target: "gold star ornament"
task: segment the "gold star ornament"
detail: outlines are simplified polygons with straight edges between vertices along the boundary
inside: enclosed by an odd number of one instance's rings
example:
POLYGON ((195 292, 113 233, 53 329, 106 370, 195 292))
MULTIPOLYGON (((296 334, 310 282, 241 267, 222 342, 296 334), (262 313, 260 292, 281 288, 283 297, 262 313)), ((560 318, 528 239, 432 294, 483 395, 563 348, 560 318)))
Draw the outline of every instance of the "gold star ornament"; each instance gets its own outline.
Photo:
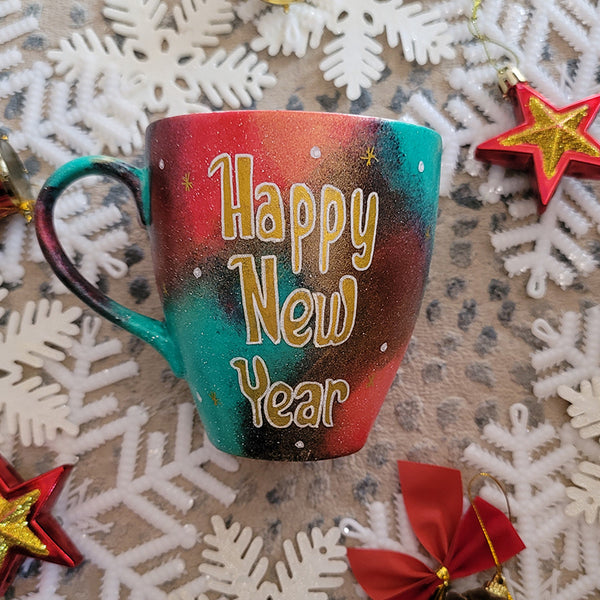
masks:
POLYGON ((29 527, 28 519, 32 507, 40 497, 40 490, 35 489, 13 500, 8 500, 0 495, 0 564, 4 562, 9 550, 14 547, 23 549, 35 555, 44 556, 48 554, 47 547, 33 532, 29 527))
POLYGON ((25 482, 8 462, 0 455, 0 596, 3 596, 11 584, 25 558, 29 556, 73 568, 83 561, 83 557, 50 512, 64 485, 72 465, 64 465, 25 482))
POLYGON ((533 188, 538 192, 542 205, 539 212, 544 210, 554 193, 563 175, 569 175, 596 179, 600 178, 600 144, 587 131, 600 109, 600 95, 577 102, 562 108, 556 108, 526 82, 520 82, 508 88, 507 95, 513 99, 517 115, 523 122, 515 128, 483 143, 478 146, 475 155, 479 159, 513 169, 531 171, 533 188))

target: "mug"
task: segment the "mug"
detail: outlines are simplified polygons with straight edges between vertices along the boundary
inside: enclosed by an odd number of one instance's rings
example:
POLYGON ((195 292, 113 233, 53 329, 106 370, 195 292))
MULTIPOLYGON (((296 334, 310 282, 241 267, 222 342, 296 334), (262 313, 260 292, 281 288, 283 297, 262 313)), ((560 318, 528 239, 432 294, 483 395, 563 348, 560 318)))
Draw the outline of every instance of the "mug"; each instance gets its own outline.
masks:
POLYGON ((68 288, 101 315, 155 347, 166 358, 175 374, 187 380, 208 437, 217 448, 238 456, 277 460, 312 460, 344 456, 362 448, 402 360, 419 311, 431 257, 437 212, 441 150, 441 137, 428 128, 386 119, 339 114, 286 111, 232 111, 170 117, 151 123, 146 134, 146 167, 139 168, 106 156, 77 158, 58 169, 45 183, 35 207, 35 222, 39 242, 49 264, 68 288), (165 320, 157 320, 138 313, 109 298, 78 272, 59 244, 53 224, 53 208, 58 197, 73 180, 89 175, 109 176, 122 182, 131 191, 150 240, 156 282, 165 320))

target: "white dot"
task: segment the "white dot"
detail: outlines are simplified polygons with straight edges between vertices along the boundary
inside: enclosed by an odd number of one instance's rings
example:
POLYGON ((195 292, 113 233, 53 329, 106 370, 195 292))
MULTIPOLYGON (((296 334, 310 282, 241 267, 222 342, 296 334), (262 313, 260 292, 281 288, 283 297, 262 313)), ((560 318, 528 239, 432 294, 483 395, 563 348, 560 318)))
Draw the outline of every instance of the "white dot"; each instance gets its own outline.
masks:
POLYGON ((419 172, 423 173, 425 169, 425 166, 423 161, 420 161, 418 165, 418 168, 419 172))
POLYGON ((315 146, 311 148, 310 153, 311 157, 316 159, 321 157, 321 149, 317 146, 315 146))
POLYGON ((198 402, 198 403, 202 403, 202 398, 198 392, 196 390, 195 395, 196 393, 196 398, 198 402))
POLYGON ((388 343, 386 342, 381 345, 380 350, 382 352, 386 352, 386 351, 388 348, 388 343))
POLYGON ((300 440, 295 443, 295 446, 300 449, 304 448, 304 442, 300 440))
POLYGON ((197 279, 201 277, 202 275, 202 271, 200 267, 196 267, 193 271, 193 274, 197 279))
POLYGON ((164 160, 161 158, 159 161, 158 165, 161 170, 163 170, 165 166, 164 160))

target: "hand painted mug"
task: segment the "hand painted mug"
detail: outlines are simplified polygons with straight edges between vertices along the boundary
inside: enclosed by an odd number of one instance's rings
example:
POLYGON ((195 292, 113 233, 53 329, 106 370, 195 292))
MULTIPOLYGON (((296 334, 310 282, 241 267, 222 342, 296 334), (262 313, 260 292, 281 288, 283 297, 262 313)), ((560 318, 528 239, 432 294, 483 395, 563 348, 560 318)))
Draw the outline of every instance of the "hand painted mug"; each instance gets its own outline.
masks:
POLYGON ((207 434, 216 447, 233 455, 274 460, 316 460, 350 454, 362 448, 402 359, 417 317, 430 264, 437 212, 441 148, 440 137, 430 129, 397 121, 337 114, 282 111, 243 111, 177 116, 151 123, 146 135, 146 165, 141 169, 105 156, 74 159, 49 176, 34 209, 38 240, 50 265, 66 286, 98 313, 154 346, 167 360, 175 374, 187 380, 207 434), (114 301, 82 277, 61 248, 52 221, 55 200, 72 181, 91 174, 117 178, 131 190, 150 237, 156 280, 165 316, 163 321, 144 316, 114 301))

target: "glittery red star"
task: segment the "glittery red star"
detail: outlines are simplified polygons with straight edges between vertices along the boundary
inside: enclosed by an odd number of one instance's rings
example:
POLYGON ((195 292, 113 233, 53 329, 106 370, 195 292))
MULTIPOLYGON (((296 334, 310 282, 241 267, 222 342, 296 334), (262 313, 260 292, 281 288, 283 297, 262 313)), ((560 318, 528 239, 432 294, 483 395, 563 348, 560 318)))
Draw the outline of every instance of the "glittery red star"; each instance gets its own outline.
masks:
POLYGON ((514 169, 532 171, 532 185, 537 191, 541 201, 540 213, 544 210, 555 191, 563 175, 568 175, 595 179, 600 178, 600 144, 586 131, 600 110, 600 94, 558 109, 526 83, 518 83, 509 89, 508 93, 515 105, 515 112, 522 122, 519 126, 481 144, 477 147, 475 155, 478 159, 514 169))
POLYGON ((2 596, 10 585, 26 556, 30 556, 69 567, 75 567, 84 559, 50 512, 71 470, 71 465, 64 465, 25 482, 8 462, 0 455, 0 596, 2 596))

